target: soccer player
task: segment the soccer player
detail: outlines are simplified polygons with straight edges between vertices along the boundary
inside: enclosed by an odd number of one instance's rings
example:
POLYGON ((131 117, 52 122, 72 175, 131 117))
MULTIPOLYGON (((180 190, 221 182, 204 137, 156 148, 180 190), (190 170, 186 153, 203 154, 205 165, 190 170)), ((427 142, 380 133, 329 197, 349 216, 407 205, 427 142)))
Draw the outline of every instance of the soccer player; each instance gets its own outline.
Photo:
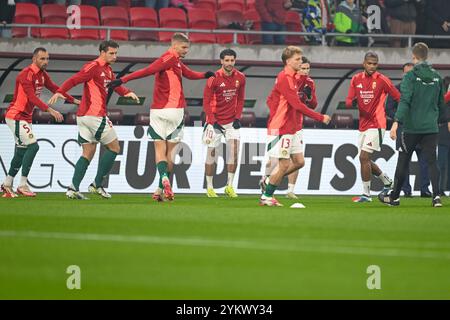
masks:
POLYGON ((234 68, 236 60, 236 51, 229 49, 225 49, 220 54, 220 58, 222 66, 215 74, 214 76, 209 78, 204 90, 204 95, 203 104, 206 115, 206 122, 202 140, 208 147, 205 166, 205 170, 207 185, 207 197, 218 197, 213 187, 213 177, 216 168, 217 156, 216 150, 221 143, 221 137, 224 136, 227 146, 227 166, 228 176, 227 185, 225 188, 225 194, 232 198, 237 197, 233 187, 233 181, 237 166, 240 135, 239 130, 241 126, 240 120, 245 100, 245 75, 234 68))
MULTIPOLYGON (((299 94, 301 101, 311 109, 315 109, 317 106, 316 88, 314 80, 310 77, 310 73, 311 67, 310 62, 307 57, 303 56, 301 65, 298 73, 299 77, 299 94)), ((288 189, 286 195, 287 198, 294 199, 298 199, 294 192, 295 185, 299 174, 299 170, 297 170, 288 175, 288 189)), ((301 131, 303 127, 303 117, 301 117, 298 125, 298 129, 297 133, 302 135, 301 131)))
MULTIPOLYGON (((76 164, 72 182, 67 191, 66 196, 71 199, 87 199, 79 190, 79 186, 96 151, 97 145, 99 142, 107 148, 99 162, 98 169, 94 182, 89 185, 88 190, 90 193, 97 194, 106 199, 112 198, 111 196, 103 187, 103 180, 109 173, 114 163, 116 156, 120 151, 120 147, 116 132, 111 122, 107 117, 106 104, 108 92, 108 84, 116 78, 110 65, 116 62, 119 45, 113 41, 103 41, 99 46, 100 53, 98 58, 84 65, 80 71, 65 81, 55 95, 53 95, 49 101, 50 105, 54 103, 73 87, 84 82, 83 94, 80 106, 77 112, 77 123, 79 130, 78 141, 82 146, 82 154, 76 164)), ((131 98, 139 102, 139 98, 132 92, 123 86, 120 86, 114 89, 119 95, 131 98)))
POLYGON ((390 133, 391 138, 395 141, 399 123, 403 125, 402 141, 395 173, 395 181, 393 190, 380 193, 378 197, 381 202, 391 206, 400 206, 400 191, 406 176, 406 172, 413 152, 419 143, 427 160, 432 186, 433 195, 431 203, 433 207, 442 207, 439 191, 439 171, 436 159, 436 152, 439 128, 437 123, 445 121, 450 131, 450 118, 448 118, 444 97, 445 90, 441 76, 431 66, 427 61, 429 48, 425 43, 416 43, 412 50, 414 69, 405 75, 401 83, 401 98, 390 133))
POLYGON ((209 78, 215 74, 211 71, 205 72, 196 72, 185 66, 181 60, 187 55, 190 46, 190 42, 187 36, 181 33, 176 33, 172 36, 170 48, 162 56, 145 68, 136 71, 112 82, 110 86, 114 87, 123 83, 155 74, 155 82, 153 96, 153 101, 150 110, 150 124, 148 130, 148 135, 154 140, 156 164, 160 175, 159 186, 152 197, 157 201, 163 201, 164 197, 168 200, 173 200, 174 196, 169 179, 170 172, 173 171, 175 153, 177 144, 181 141, 183 135, 184 119, 184 109, 186 105, 182 84, 182 76, 194 80, 209 78))
POLYGON ((270 176, 264 191, 260 199, 260 205, 273 206, 283 206, 273 196, 274 192, 284 176, 289 174, 300 168, 304 165, 303 146, 303 139, 301 133, 298 133, 298 125, 303 114, 321 122, 328 124, 330 120, 329 115, 323 115, 314 111, 309 108, 300 100, 298 92, 298 82, 297 73, 300 69, 302 62, 302 51, 299 47, 289 46, 283 50, 282 56, 282 60, 285 67, 278 75, 273 89, 267 100, 267 104, 270 110, 268 122, 268 139, 267 150, 271 163, 278 163, 275 169, 270 176))
POLYGON ((365 54, 363 65, 364 71, 353 76, 351 82, 346 102, 346 107, 351 107, 355 98, 359 111, 359 140, 358 144, 359 152, 359 158, 361 166, 361 175, 363 183, 363 191, 361 196, 351 199, 355 202, 371 202, 372 200, 370 195, 372 174, 380 179, 386 188, 390 188, 392 184, 392 180, 371 160, 371 156, 374 151, 380 151, 386 127, 385 101, 389 93, 396 102, 400 100, 400 93, 391 82, 391 80, 377 71, 378 65, 378 55, 372 51, 365 54))
MULTIPOLYGON (((29 189, 27 178, 36 155, 39 149, 36 137, 33 132, 32 127, 32 115, 35 106, 51 114, 57 122, 62 122, 63 118, 62 114, 50 107, 39 98, 43 88, 45 87, 52 92, 56 92, 59 88, 51 79, 46 70, 49 62, 49 54, 45 48, 40 47, 33 50, 32 64, 23 69, 16 78, 15 90, 12 102, 10 104, 5 115, 6 122, 13 134, 16 146, 13 158, 7 175, 1 187, 3 193, 3 197, 10 198, 17 197, 18 194, 28 197, 33 197, 37 195, 29 189), (17 189, 17 195, 13 190, 13 180, 22 166, 22 174, 19 185, 17 189)), ((79 101, 68 95, 63 98, 70 102, 79 103, 79 101)))

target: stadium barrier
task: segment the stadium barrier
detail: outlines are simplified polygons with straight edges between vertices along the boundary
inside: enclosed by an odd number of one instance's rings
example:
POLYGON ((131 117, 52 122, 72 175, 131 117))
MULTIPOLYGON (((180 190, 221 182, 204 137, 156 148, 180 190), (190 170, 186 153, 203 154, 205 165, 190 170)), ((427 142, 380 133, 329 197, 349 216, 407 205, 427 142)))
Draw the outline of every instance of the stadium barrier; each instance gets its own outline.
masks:
MULTIPOLYGON (((304 136, 306 165, 300 172, 295 192, 300 194, 333 195, 361 194, 362 186, 359 171, 360 167, 357 148, 358 130, 338 130, 304 129, 304 136)), ((38 140, 40 148, 33 165, 29 178, 30 185, 38 192, 63 192, 71 182, 75 164, 82 152, 77 140, 78 128, 73 125, 57 127, 50 125, 34 125, 33 130, 38 140)), ((154 143, 146 138, 146 126, 116 126, 121 147, 121 151, 116 160, 105 186, 113 193, 149 193, 154 191, 158 184, 158 175, 154 160, 154 143)), ((201 142, 203 127, 190 127, 184 129, 184 138, 177 152, 173 177, 173 184, 175 193, 205 193, 204 163, 206 156, 206 148, 201 142)), ((266 129, 244 128, 241 131, 241 142, 239 160, 235 184, 238 194, 259 194, 258 182, 264 173, 266 146, 266 129)), ((374 154, 373 160, 377 162, 383 170, 393 177, 397 158, 395 144, 386 132, 381 152, 374 154)), ((0 136, 5 138, 0 140, 0 180, 4 179, 13 155, 14 145, 10 129, 4 124, 0 124, 0 136)), ((224 162, 225 147, 219 149, 219 159, 214 184, 218 192, 223 192, 227 179, 227 174, 224 170, 224 162)), ((97 170, 98 160, 102 152, 98 152, 92 161, 80 189, 85 192, 94 178, 97 170)), ((415 157, 411 165, 411 175, 416 176, 420 173, 415 157)), ((374 180, 372 184, 373 191, 379 191, 383 188, 380 181, 374 180)), ((280 189, 284 190, 288 187, 285 180, 280 189)), ((418 179, 412 178, 417 181, 414 189, 419 190, 418 179)))

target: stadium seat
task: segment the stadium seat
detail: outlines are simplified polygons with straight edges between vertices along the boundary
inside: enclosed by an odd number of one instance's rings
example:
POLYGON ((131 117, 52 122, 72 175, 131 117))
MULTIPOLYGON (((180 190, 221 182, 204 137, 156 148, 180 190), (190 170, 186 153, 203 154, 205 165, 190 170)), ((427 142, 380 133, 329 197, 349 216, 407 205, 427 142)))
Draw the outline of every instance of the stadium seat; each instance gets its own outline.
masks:
POLYGON ((246 0, 246 10, 256 10, 255 1, 256 0, 246 0))
MULTIPOLYGON (((242 12, 233 10, 220 10, 216 12, 217 16, 217 25, 218 29, 229 29, 230 24, 237 23, 243 25, 245 20, 242 12)), ((233 34, 232 33, 228 34, 217 34, 216 37, 218 44, 233 43, 233 34)), ((238 34, 238 43, 245 44, 245 36, 242 34, 238 34)))
MULTIPOLYGON (((216 22, 214 12, 207 9, 197 8, 189 10, 188 14, 189 24, 189 28, 194 29, 216 29, 216 22)), ((194 43, 216 43, 216 35, 209 33, 190 33, 189 38, 194 43)))
POLYGON ((33 123, 42 124, 48 124, 52 123, 53 119, 53 118, 50 113, 46 112, 43 111, 38 108, 35 108, 33 112, 32 119, 33 123))
POLYGON ((107 115, 109 119, 112 123, 116 125, 121 124, 121 123, 123 119, 123 111, 120 109, 110 109, 107 111, 107 115))
POLYGON ((131 0, 117 0, 117 6, 122 7, 128 10, 131 6, 131 0))
MULTIPOLYGON (((116 26, 129 27, 129 23, 128 12, 125 8, 121 7, 111 6, 105 6, 100 8, 101 22, 103 26, 116 26)), ((128 30, 111 30, 110 37, 113 40, 117 40, 128 41, 128 30)), ((106 39, 107 35, 107 30, 100 30, 101 39, 106 39)))
MULTIPOLYGON (((43 4, 41 8, 42 23, 44 24, 61 25, 66 26, 68 16, 66 11, 67 9, 65 6, 57 4, 43 4)), ((40 28, 40 34, 41 38, 52 39, 69 39, 69 33, 67 28, 54 29, 46 28, 40 28)))
POLYGON ((76 112, 70 112, 66 114, 64 118, 65 118, 65 124, 74 124, 78 123, 76 121, 76 112))
MULTIPOLYGON (((249 20, 253 22, 253 25, 252 30, 257 31, 261 31, 261 19, 259 13, 255 10, 249 10, 244 13, 244 20, 247 21, 249 20)), ((258 34, 248 34, 250 35, 246 35, 246 42, 249 44, 261 44, 262 42, 262 36, 258 34)))
MULTIPOLYGON (((159 27, 158 19, 156 11, 152 8, 140 7, 132 7, 129 12, 130 14, 130 22, 132 27, 146 27, 155 28, 159 27)), ((158 32, 154 31, 129 31, 129 40, 152 41, 159 41, 158 32)))
MULTIPOLYGON (((186 29, 188 28, 186 15, 185 11, 179 8, 163 8, 159 10, 159 19, 161 28, 173 28, 186 29)), ((159 32, 159 40, 162 42, 169 42, 174 32, 159 32)))
MULTIPOLYGON (((81 19, 81 26, 99 26, 100 24, 97 8, 93 6, 85 5, 80 5, 81 19)), ((80 39, 99 40, 99 34, 98 30, 88 29, 73 29, 69 31, 72 39, 80 39)))
POLYGON ((198 8, 208 9, 214 12, 217 10, 217 4, 216 0, 197 0, 195 3, 195 7, 198 8))
POLYGON ((137 113, 135 116, 135 125, 137 125, 148 126, 150 122, 149 114, 148 112, 146 113, 137 113))
MULTIPOLYGON (((17 3, 16 6, 15 17, 14 15, 13 23, 22 24, 41 24, 41 20, 38 6, 32 3, 17 3)), ((16 27, 12 29, 12 36, 15 38, 22 38, 28 36, 27 32, 27 28, 16 27)), ((40 33, 39 28, 31 28, 31 37, 39 37, 40 33)))
POLYGON ((250 111, 243 111, 240 119, 242 127, 255 127, 256 123, 256 117, 254 112, 250 111))
POLYGON ((242 12, 244 12, 245 8, 245 5, 244 0, 218 0, 218 6, 219 10, 234 10, 242 12))
POLYGON ((353 127, 353 118, 351 114, 333 114, 331 118, 330 125, 335 128, 340 129, 352 129, 353 127))
MULTIPOLYGON (((294 32, 302 32, 302 27, 299 13, 294 11, 287 11, 285 21, 287 31, 294 32)), ((302 36, 292 35, 288 35, 287 37, 286 35, 285 43, 289 45, 303 45, 306 43, 304 37, 302 36)))
POLYGON ((5 118, 6 110, 8 109, 0 109, 0 123, 5 123, 5 118))

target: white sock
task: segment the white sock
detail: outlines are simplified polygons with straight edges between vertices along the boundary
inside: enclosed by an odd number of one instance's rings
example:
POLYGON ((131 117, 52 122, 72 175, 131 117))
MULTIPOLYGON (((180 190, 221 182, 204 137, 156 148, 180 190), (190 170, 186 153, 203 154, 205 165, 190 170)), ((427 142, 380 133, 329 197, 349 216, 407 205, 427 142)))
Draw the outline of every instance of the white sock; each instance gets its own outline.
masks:
POLYGON ((213 176, 206 176, 207 188, 208 189, 212 189, 213 187, 213 176))
POLYGON ((363 181, 363 195, 365 195, 369 197, 370 197, 370 188, 371 182, 370 180, 368 181, 363 181))
POLYGON ((9 175, 8 174, 5 178, 4 183, 2 183, 6 186, 7 186, 11 187, 13 183, 14 177, 13 177, 9 175))
POLYGON ((267 186, 270 182, 270 176, 268 176, 265 178, 265 182, 267 186))
POLYGON ((19 186, 26 186, 27 184, 27 177, 23 176, 21 176, 19 186))
POLYGON ((230 173, 229 171, 228 175, 228 179, 227 184, 228 186, 232 186, 233 184, 234 177, 235 173, 230 173))
POLYGON ((392 181, 383 171, 379 176, 376 177, 378 178, 382 181, 385 186, 388 185, 389 185, 393 182, 392 181))
POLYGON ((295 184, 290 184, 289 182, 288 186, 287 193, 294 193, 294 190, 295 184))

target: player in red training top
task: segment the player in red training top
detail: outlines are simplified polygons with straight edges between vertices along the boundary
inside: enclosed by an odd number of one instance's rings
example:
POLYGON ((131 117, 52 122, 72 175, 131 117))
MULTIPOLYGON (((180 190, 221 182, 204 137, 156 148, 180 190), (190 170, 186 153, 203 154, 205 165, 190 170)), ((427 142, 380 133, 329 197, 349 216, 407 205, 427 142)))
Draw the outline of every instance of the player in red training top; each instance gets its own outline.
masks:
POLYGON ((353 76, 351 82, 346 102, 346 106, 351 107, 355 99, 359 110, 359 138, 358 147, 360 152, 359 157, 361 168, 361 175, 363 183, 363 191, 362 196, 352 198, 354 202, 371 202, 370 190, 371 178, 372 174, 380 179, 386 188, 390 188, 392 184, 392 180, 371 160, 371 154, 375 151, 380 151, 386 127, 385 101, 388 95, 392 96, 394 100, 398 102, 400 98, 400 93, 392 83, 391 80, 377 71, 378 65, 378 55, 372 52, 367 52, 363 63, 364 71, 353 76))
POLYGON ((300 69, 302 62, 302 51, 299 47, 289 46, 283 50, 282 56, 282 60, 285 67, 278 75, 273 89, 267 100, 270 111, 268 122, 268 135, 267 152, 271 162, 276 168, 272 172, 268 180, 263 193, 260 199, 260 205, 275 206, 282 206, 272 195, 281 182, 282 178, 300 168, 304 165, 303 146, 303 137, 298 133, 301 122, 301 117, 305 115, 321 122, 328 124, 330 120, 329 115, 323 115, 312 110, 305 105, 300 99, 298 91, 299 82, 297 74, 300 69))
POLYGON ((209 78, 204 90, 204 95, 203 104, 206 115, 206 121, 202 141, 208 147, 205 167, 205 171, 207 186, 207 197, 218 197, 213 187, 213 176, 215 173, 217 161, 217 154, 216 150, 221 144, 221 137, 225 138, 227 149, 227 158, 226 162, 228 174, 227 184, 225 188, 225 194, 232 198, 237 197, 233 187, 233 181, 237 166, 238 160, 240 135, 239 130, 241 126, 240 121, 245 100, 245 88, 246 80, 245 75, 234 68, 236 60, 236 52, 231 49, 225 49, 220 54, 220 58, 222 66, 215 74, 214 76, 209 78))
MULTIPOLYGON (((77 123, 79 130, 78 141, 82 146, 82 155, 76 163, 71 185, 66 192, 66 196, 71 199, 87 199, 79 190, 79 186, 96 151, 97 143, 100 143, 105 146, 106 150, 99 161, 98 169, 94 182, 89 185, 88 189, 90 193, 97 194, 104 198, 108 199, 112 197, 103 187, 104 178, 108 175, 114 163, 117 154, 120 153, 120 147, 116 132, 107 116, 106 106, 108 91, 108 84, 116 78, 110 65, 116 62, 119 45, 113 41, 103 41, 99 47, 100 54, 98 58, 84 65, 79 72, 64 82, 59 90, 48 102, 51 104, 55 103, 62 95, 78 84, 84 83, 83 95, 80 106, 77 112, 77 123)), ((127 88, 121 86, 114 89, 118 94, 135 100, 139 103, 139 98, 127 88)))
MULTIPOLYGON (((24 196, 33 197, 37 195, 29 189, 27 178, 34 159, 39 149, 36 137, 33 132, 32 127, 32 117, 33 111, 36 106, 43 111, 47 111, 54 117, 57 122, 63 121, 63 117, 60 113, 41 101, 39 97, 44 87, 52 92, 56 92, 59 88, 51 79, 46 70, 49 62, 49 54, 45 48, 39 47, 34 50, 32 60, 32 64, 23 69, 17 77, 13 99, 9 106, 5 115, 6 123, 11 130, 14 136, 16 146, 13 158, 8 173, 1 187, 4 197, 10 198, 18 196, 13 190, 13 181, 20 168, 22 167, 22 174, 17 193, 24 196)), ((80 102, 67 94, 64 98, 73 103, 78 103, 80 102)))
POLYGON ((184 109, 186 105, 182 84, 182 76, 193 80, 209 78, 215 74, 211 71, 205 72, 194 72, 182 63, 181 59, 185 57, 189 50, 190 42, 187 36, 181 33, 176 33, 172 36, 171 43, 171 47, 159 58, 152 63, 147 67, 136 71, 112 82, 110 86, 114 87, 123 83, 155 74, 155 81, 153 95, 153 101, 150 110, 150 124, 148 130, 148 136, 154 140, 155 152, 155 161, 160 175, 159 186, 152 197, 157 201, 169 200, 173 200, 174 196, 169 179, 170 172, 173 172, 174 158, 177 152, 176 147, 181 140, 183 135, 184 119, 184 109))

